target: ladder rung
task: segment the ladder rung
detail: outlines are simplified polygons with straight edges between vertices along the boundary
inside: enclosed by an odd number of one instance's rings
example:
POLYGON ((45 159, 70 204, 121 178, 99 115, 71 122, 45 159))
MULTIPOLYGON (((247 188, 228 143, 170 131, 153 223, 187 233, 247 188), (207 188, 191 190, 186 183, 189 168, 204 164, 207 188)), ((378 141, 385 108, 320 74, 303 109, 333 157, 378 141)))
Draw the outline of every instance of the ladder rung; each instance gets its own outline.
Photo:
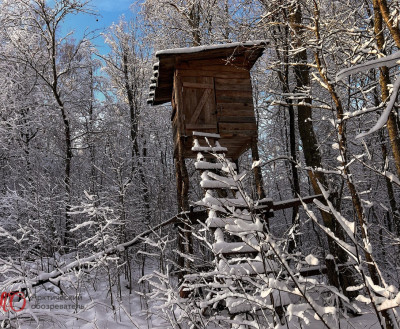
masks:
POLYGON ((232 219, 228 217, 229 218, 211 217, 213 218, 208 218, 206 221, 206 223, 209 228, 224 228, 226 224, 233 223, 233 221, 232 219))
POLYGON ((215 133, 209 133, 193 131, 193 136, 204 137, 210 138, 214 138, 219 139, 220 137, 220 135, 215 133))
POLYGON ((233 185, 226 184, 226 183, 214 180, 202 180, 200 184, 202 188, 207 189, 229 189, 236 190, 238 189, 237 186, 233 185))
POLYGON ((218 270, 222 272, 222 273, 231 274, 239 276, 259 274, 277 272, 278 268, 277 264, 273 261, 269 260, 265 262, 258 260, 252 260, 250 259, 246 262, 235 264, 229 264, 225 259, 221 259, 218 265, 218 270))
POLYGON ((241 297, 235 297, 231 296, 226 298, 226 304, 228 309, 231 314, 243 313, 247 311, 254 311, 254 308, 261 309, 270 308, 269 304, 270 306, 273 300, 273 307, 288 305, 292 303, 289 292, 281 291, 277 289, 273 289, 271 292, 272 299, 269 295, 263 298, 259 296, 254 298, 259 302, 252 301, 250 303, 248 299, 241 297))
POLYGON ((261 222, 257 217, 255 222, 251 221, 246 221, 239 219, 235 219, 234 223, 230 223, 224 227, 229 232, 233 233, 254 232, 262 232, 264 231, 264 227, 262 222, 261 222))
POLYGON ((246 207, 248 206, 245 200, 241 199, 229 198, 216 198, 212 196, 205 196, 202 200, 203 205, 202 203, 201 205, 207 206, 208 205, 216 205, 220 206, 222 205, 228 207, 246 207))
POLYGON ((222 153, 227 152, 227 148, 220 145, 218 141, 215 141, 215 145, 213 147, 208 141, 205 145, 201 145, 198 139, 194 139, 193 142, 194 146, 190 149, 194 152, 203 152, 218 153, 222 153))
POLYGON ((208 146, 194 146, 190 149, 194 152, 201 152, 218 153, 222 153, 227 152, 227 148, 226 147, 216 146, 212 147, 208 146))
POLYGON ((230 254, 234 254, 249 253, 256 252, 258 251, 247 244, 243 242, 217 242, 213 244, 213 251, 217 254, 222 254, 226 255, 230 254))
MULTIPOLYGON (((195 168, 198 170, 224 170, 224 168, 228 169, 228 167, 223 163, 215 163, 204 161, 198 161, 196 162, 195 163, 195 168)), ((230 162, 229 165, 232 166, 232 169, 236 170, 236 164, 230 162)))
POLYGON ((211 178, 218 181, 222 182, 225 184, 235 186, 237 185, 237 182, 232 178, 225 177, 214 173, 212 172, 206 172, 208 173, 203 173, 202 178, 202 179, 206 178, 205 174, 206 175, 211 178))
MULTIPOLYGON (((212 217, 208 217, 206 220, 206 224, 210 227, 226 227, 224 226, 228 224, 231 225, 235 225, 235 220, 238 220, 251 224, 253 223, 252 219, 244 215, 239 215, 235 214, 235 215, 230 214, 230 217, 229 215, 225 217, 216 217, 218 216, 212 217)), ((219 211, 217 210, 213 209, 215 210, 213 211, 219 211)))

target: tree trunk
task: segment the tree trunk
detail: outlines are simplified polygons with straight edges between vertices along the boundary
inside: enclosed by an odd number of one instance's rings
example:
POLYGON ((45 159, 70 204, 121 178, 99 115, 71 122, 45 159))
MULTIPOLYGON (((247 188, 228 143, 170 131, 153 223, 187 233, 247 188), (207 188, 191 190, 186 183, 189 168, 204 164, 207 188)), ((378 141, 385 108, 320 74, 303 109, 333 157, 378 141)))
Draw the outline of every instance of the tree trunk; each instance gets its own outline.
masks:
MULTIPOLYGON (((385 41, 384 36, 382 31, 383 27, 383 23, 382 19, 384 20, 398 48, 400 48, 400 28, 394 23, 394 19, 390 15, 389 9, 386 0, 373 0, 374 14, 374 30, 378 47, 380 51, 384 53, 385 41)), ((388 132, 396 167, 398 177, 400 177, 400 138, 397 124, 397 120, 393 111, 392 111, 389 116, 387 123, 388 132)), ((382 96, 382 101, 386 101, 389 97, 387 85, 390 83, 389 75, 389 71, 387 67, 380 67, 381 72, 380 81, 382 96)))
MULTIPOLYGON (((324 174, 320 172, 315 172, 313 168, 322 168, 322 161, 318 146, 317 139, 314 130, 312 120, 311 98, 306 96, 298 106, 298 124, 306 165, 311 168, 308 172, 311 184, 315 193, 320 194, 322 193, 320 188, 318 182, 322 184, 329 191, 327 180, 324 174)), ((294 60, 296 64, 293 68, 295 75, 297 92, 303 92, 310 87, 310 76, 307 51, 305 49, 296 53, 294 60)), ((289 22, 293 32, 293 45, 295 49, 299 49, 303 47, 303 39, 304 30, 300 27, 302 23, 302 15, 300 6, 298 3, 290 7, 289 22)), ((353 281, 351 277, 346 275, 338 274, 334 263, 328 260, 326 262, 329 283, 342 290, 344 294, 348 294, 346 288, 351 285, 353 281)), ((344 238, 342 229, 336 222, 334 216, 327 212, 321 211, 321 215, 325 226, 331 230, 340 239, 344 238)), ((329 252, 342 264, 347 261, 347 254, 335 243, 333 239, 328 237, 329 252)))
MULTIPOLYGON (((176 176, 177 190, 178 208, 179 206, 178 212, 187 211, 189 210, 188 192, 189 188, 189 177, 187 171, 183 154, 183 145, 180 139, 177 146, 177 153, 175 156, 176 176)), ((178 226, 178 246, 180 253, 188 255, 193 254, 193 244, 192 239, 191 228, 188 224, 180 223, 178 226)), ((185 258, 179 255, 178 260, 178 266, 180 267, 180 271, 178 276, 179 280, 182 280, 187 271, 190 266, 189 261, 185 258)), ((180 292, 181 297, 186 298, 188 294, 182 289, 180 292)))
MULTIPOLYGON (((261 199, 265 198, 266 196, 264 189, 264 187, 262 173, 260 166, 255 166, 253 169, 254 179, 258 198, 261 199)), ((252 157, 252 161, 257 161, 261 158, 259 157, 258 144, 258 140, 259 139, 255 138, 252 140, 251 147, 252 157)))
POLYGON ((64 104, 63 100, 61 98, 60 93, 58 89, 58 75, 56 65, 56 60, 55 49, 56 45, 55 40, 55 36, 54 34, 53 61, 53 78, 52 91, 58 105, 59 106, 64 127, 64 139, 65 145, 64 174, 65 200, 65 228, 64 239, 63 244, 65 248, 65 252, 69 252, 70 248, 72 245, 72 235, 70 231, 72 228, 72 221, 70 213, 71 207, 71 164, 73 155, 72 150, 72 142, 70 124, 64 104))
POLYGON ((51 55, 50 59, 51 67, 52 81, 50 85, 53 95, 60 110, 61 116, 63 121, 65 149, 64 168, 65 207, 65 231, 63 237, 63 243, 65 252, 68 253, 72 244, 72 235, 70 231, 72 228, 72 221, 70 213, 71 207, 71 164, 73 155, 72 148, 72 138, 70 124, 65 107, 64 102, 61 97, 59 82, 59 74, 57 66, 57 49, 58 45, 56 39, 56 28, 53 26, 51 18, 47 18, 47 13, 43 12, 45 19, 46 17, 45 23, 51 38, 51 42, 50 47, 51 55))
MULTIPOLYGON (((374 15, 374 19, 373 23, 375 36, 377 45, 380 52, 386 55, 385 48, 385 37, 383 33, 383 23, 380 2, 386 4, 386 0, 373 0, 374 15)), ((392 211, 393 220, 395 224, 397 233, 400 237, 400 227, 399 216, 392 183, 389 178, 385 179, 388 192, 389 201, 392 211)), ((391 112, 387 124, 388 130, 393 152, 394 154, 398 151, 397 147, 399 144, 399 139, 396 122, 396 119, 393 112, 391 112)), ((381 89, 381 97, 383 103, 389 98, 389 90, 388 85, 391 83, 389 73, 389 68, 385 66, 380 68, 380 76, 379 81, 381 89)), ((387 148, 382 140, 382 153, 383 159, 386 163, 387 157, 387 148)), ((398 174, 400 178, 400 173, 397 160, 395 155, 395 161, 398 174)), ((383 138, 382 133, 380 133, 381 141, 383 138)))
MULTIPOLYGON (((353 206, 356 212, 362 237, 364 244, 367 244, 369 240, 368 234, 366 229, 368 226, 359 195, 353 182, 353 178, 347 160, 347 140, 344 123, 344 112, 342 103, 335 90, 335 89, 327 75, 327 70, 323 66, 318 49, 316 49, 314 53, 316 63, 319 73, 329 92, 336 107, 338 136, 340 156, 341 156, 341 165, 352 200, 353 206)), ((380 275, 371 252, 364 248, 364 254, 365 258, 372 282, 376 285, 382 284, 380 275)), ((320 41, 319 19, 320 17, 319 9, 316 3, 314 3, 314 18, 315 28, 314 28, 316 40, 320 41)), ((380 312, 385 320, 387 329, 393 328, 393 324, 387 310, 380 312)))
POLYGON ((391 18, 389 8, 386 0, 373 0, 374 10, 376 13, 379 7, 379 16, 381 16, 384 20, 395 42, 397 47, 400 48, 400 30, 397 24, 395 24, 395 20, 393 16, 391 18))
MULTIPOLYGON (((290 156, 292 160, 290 164, 292 176, 292 187, 293 197, 296 198, 300 195, 300 184, 298 171, 296 163, 297 163, 296 138, 295 113, 294 107, 290 98, 286 98, 285 102, 287 105, 289 116, 289 148, 290 156)), ((275 49, 275 52, 277 56, 283 64, 282 69, 277 72, 282 86, 282 92, 287 95, 291 92, 289 86, 289 26, 285 25, 283 33, 283 47, 282 56, 279 54, 281 53, 277 45, 275 49)), ((294 239, 289 241, 288 252, 292 253, 299 242, 298 236, 295 234, 294 239)), ((292 209, 292 225, 296 225, 298 221, 298 215, 299 207, 295 205, 292 209)), ((284 20, 287 21, 287 13, 286 9, 283 9, 284 20)), ((282 32, 279 26, 278 25, 279 32, 282 32)))
POLYGON ((64 124, 64 130, 66 153, 65 162, 65 172, 64 182, 66 195, 65 214, 65 224, 64 245, 67 253, 72 245, 72 234, 69 232, 72 228, 72 221, 70 213, 71 207, 71 165, 73 153, 72 152, 72 146, 70 126, 63 104, 62 106, 60 103, 62 116, 64 124))
MULTIPOLYGON (((138 103, 138 87, 131 84, 132 82, 129 77, 128 56, 128 48, 123 47, 123 52, 122 61, 125 84, 125 89, 128 101, 130 117, 130 128, 131 150, 131 175, 130 180, 132 180, 135 171, 137 168, 141 186, 142 194, 145 211, 145 219, 148 225, 151 219, 150 202, 150 197, 144 172, 140 160, 140 155, 138 141, 138 132, 139 128, 138 121, 139 112, 138 103)), ((134 76, 134 79, 140 79, 140 77, 134 76)))

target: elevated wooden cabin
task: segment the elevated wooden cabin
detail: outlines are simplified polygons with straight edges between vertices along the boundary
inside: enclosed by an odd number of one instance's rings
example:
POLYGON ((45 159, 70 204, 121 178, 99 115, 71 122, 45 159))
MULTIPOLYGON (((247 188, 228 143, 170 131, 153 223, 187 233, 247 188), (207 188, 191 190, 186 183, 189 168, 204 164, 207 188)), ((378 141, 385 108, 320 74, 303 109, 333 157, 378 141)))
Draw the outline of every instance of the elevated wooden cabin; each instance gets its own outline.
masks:
POLYGON ((183 158, 195 157, 195 153, 190 150, 193 144, 192 132, 197 131, 211 133, 217 133, 221 135, 220 143, 228 149, 227 156, 235 160, 245 151, 250 148, 251 144, 257 136, 257 131, 253 103, 250 70, 265 48, 266 41, 254 41, 256 42, 236 43, 165 50, 156 53, 158 61, 154 66, 154 74, 150 88, 150 96, 148 103, 155 105, 171 102, 173 110, 171 119, 173 126, 175 145, 175 151, 179 143, 183 143, 183 158))

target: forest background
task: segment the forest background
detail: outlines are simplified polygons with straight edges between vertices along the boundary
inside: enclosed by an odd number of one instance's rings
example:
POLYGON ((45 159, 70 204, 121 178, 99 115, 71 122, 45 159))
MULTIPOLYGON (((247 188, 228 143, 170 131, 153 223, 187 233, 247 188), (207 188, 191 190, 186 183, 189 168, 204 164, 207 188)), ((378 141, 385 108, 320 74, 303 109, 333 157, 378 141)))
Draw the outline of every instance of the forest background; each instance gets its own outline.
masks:
MULTIPOLYGON (((170 262, 177 272, 176 226, 157 228, 144 243, 140 234, 163 223, 181 211, 177 206, 170 105, 151 107, 147 102, 156 50, 255 40, 268 40, 268 46, 252 71, 253 98, 258 128, 258 147, 265 194, 277 201, 326 192, 326 201, 276 212, 269 222, 268 233, 280 242, 284 268, 290 254, 297 265, 324 264, 333 258, 338 265, 348 262, 348 257, 357 264, 352 274, 338 274, 339 281, 321 276, 322 283, 335 287, 335 297, 354 298, 350 292, 358 291, 358 302, 367 300, 379 326, 396 328, 399 321, 394 306, 399 306, 400 218, 399 208, 400 146, 397 94, 400 82, 397 78, 400 42, 399 1, 373 0, 356 1, 294 0, 149 0, 132 3, 132 19, 122 18, 100 34, 107 47, 98 47, 99 30, 72 32, 69 19, 78 14, 96 15, 96 2, 73 0, 1 0, 0 5, 0 266, 2 291, 23 289, 30 294, 49 289, 57 293, 74 290, 78 297, 86 283, 98 275, 104 279, 92 284, 101 286, 115 321, 125 293, 154 291, 148 280, 138 284, 139 278, 153 270, 171 274, 166 263, 170 262), (340 70, 352 67, 351 71, 336 77, 340 70)), ((240 169, 248 171, 246 193, 253 201, 259 198, 253 176, 251 151, 240 158, 240 169)), ((186 162, 190 183, 189 201, 199 201, 203 196, 193 162, 186 162)), ((30 308, 24 321, 6 311, 5 316, 15 325, 28 320, 39 325, 43 319, 30 308)), ((164 318, 174 326, 189 319, 194 326, 203 327, 190 314, 179 319, 164 318)), ((278 311, 273 311, 273 324, 285 322, 278 311)), ((241 317, 235 323, 219 319, 214 321, 239 327, 241 317)), ((286 318, 294 314, 304 322, 304 311, 292 312, 286 318)), ((325 315, 333 315, 325 309, 319 318, 325 325, 325 315)), ((171 286, 165 294, 170 297, 175 289, 171 286)), ((302 304, 313 305, 304 295, 302 304)), ((53 321, 60 321, 60 316, 52 316, 53 321)), ((335 301, 337 309, 344 305, 335 301)))

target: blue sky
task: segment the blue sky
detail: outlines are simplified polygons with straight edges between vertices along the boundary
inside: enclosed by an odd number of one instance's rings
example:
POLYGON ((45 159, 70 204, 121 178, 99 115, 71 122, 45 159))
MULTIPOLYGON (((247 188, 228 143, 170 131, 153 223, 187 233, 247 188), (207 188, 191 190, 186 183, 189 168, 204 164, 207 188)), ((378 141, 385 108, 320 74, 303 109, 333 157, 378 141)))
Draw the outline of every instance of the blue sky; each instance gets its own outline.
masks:
MULTIPOLYGON (((110 26, 114 22, 118 22, 119 18, 123 15, 128 19, 133 18, 136 13, 133 13, 130 7, 135 0, 92 0, 90 4, 94 10, 99 14, 97 16, 84 14, 72 15, 67 18, 63 24, 63 31, 64 33, 71 30, 75 31, 74 35, 76 39, 81 38, 85 30, 97 30, 95 35, 98 35, 110 26)), ((101 53, 106 53, 108 50, 107 46, 103 43, 103 39, 101 36, 92 41, 98 48, 101 53)))

